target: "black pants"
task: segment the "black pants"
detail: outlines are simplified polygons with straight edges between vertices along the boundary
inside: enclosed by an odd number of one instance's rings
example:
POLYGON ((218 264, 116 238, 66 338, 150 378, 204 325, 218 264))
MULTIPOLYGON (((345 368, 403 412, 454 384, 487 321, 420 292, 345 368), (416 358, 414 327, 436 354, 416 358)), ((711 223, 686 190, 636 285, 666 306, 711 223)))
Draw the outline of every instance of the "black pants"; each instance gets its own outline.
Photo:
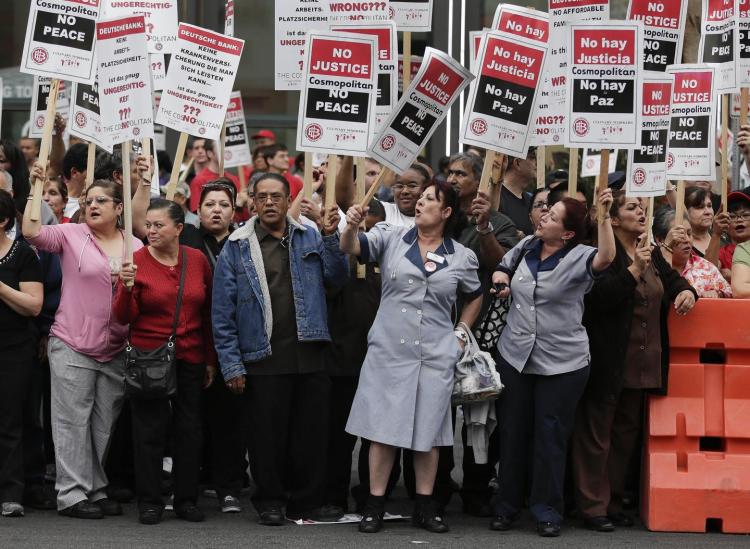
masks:
POLYGON ((495 513, 511 518, 517 515, 521 509, 525 498, 528 474, 531 468, 531 487, 529 501, 531 511, 537 521, 561 522, 563 511, 563 490, 568 444, 574 424, 576 408, 587 382, 589 367, 563 374, 548 376, 520 373, 501 357, 496 355, 497 368, 506 387, 496 404, 499 423, 500 454, 499 477, 500 486, 495 503, 495 513))
POLYGON ((348 494, 351 477, 352 455, 358 437, 346 433, 345 428, 358 383, 358 376, 331 376, 331 383, 328 456, 326 491, 326 503, 342 507, 344 510, 348 510, 348 494))
POLYGON ((110 440, 110 444, 105 463, 105 471, 109 482, 108 491, 119 488, 131 489, 135 488, 133 424, 131 406, 132 401, 125 399, 120 413, 114 425, 114 429, 110 440))
POLYGON ((492 490, 489 485, 492 478, 496 476, 496 468, 499 457, 499 438, 497 428, 492 433, 488 442, 488 459, 486 464, 476 464, 473 449, 467 445, 467 431, 465 423, 462 428, 463 458, 463 482, 460 493, 464 505, 476 508, 489 504, 492 496, 492 490))
POLYGON ((130 399, 132 415, 136 490, 140 507, 154 506, 162 507, 161 486, 162 464, 170 420, 172 415, 174 500, 175 508, 184 502, 197 502, 198 492, 202 433, 200 427, 202 389, 205 375, 205 366, 178 361, 177 368, 177 393, 171 399, 130 399))
POLYGON ((214 487, 220 501, 227 495, 239 497, 244 481, 246 464, 244 457, 245 453, 244 432, 242 425, 243 406, 242 397, 229 391, 219 371, 213 383, 203 394, 204 416, 204 455, 203 462, 210 472, 210 481, 214 487))
POLYGON ((326 454, 328 446, 328 434, 330 398, 330 379, 326 373, 318 372, 306 374, 267 375, 248 376, 245 388, 245 420, 250 468, 257 488, 252 500, 259 513, 271 507, 280 507, 286 504, 287 516, 297 518, 323 505, 325 498, 326 472, 326 454))
POLYGON ((24 402, 28 391, 36 348, 35 339, 21 344, 0 348, 0 417, 0 502, 21 502, 23 498, 24 486, 23 426, 24 402))
POLYGON ((49 368, 46 358, 40 361, 35 346, 29 377, 28 390, 24 404, 23 421, 23 441, 24 473, 26 490, 35 485, 43 485, 47 461, 46 456, 47 444, 47 433, 51 434, 49 415, 45 420, 43 403, 45 392, 45 383, 49 385, 49 368))

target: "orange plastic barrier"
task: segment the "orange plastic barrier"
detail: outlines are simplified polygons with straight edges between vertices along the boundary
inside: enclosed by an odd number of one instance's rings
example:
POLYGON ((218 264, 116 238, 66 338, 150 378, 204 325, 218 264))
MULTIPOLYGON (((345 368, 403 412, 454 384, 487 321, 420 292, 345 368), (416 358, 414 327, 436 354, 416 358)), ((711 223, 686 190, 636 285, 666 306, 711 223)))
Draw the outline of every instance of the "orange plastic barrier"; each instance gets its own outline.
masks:
POLYGON ((705 532, 709 528, 728 533, 750 533, 750 381, 750 300, 701 300, 689 316, 681 317, 673 314, 670 319, 670 371, 667 397, 649 397, 643 479, 642 517, 648 529, 659 531, 705 532))

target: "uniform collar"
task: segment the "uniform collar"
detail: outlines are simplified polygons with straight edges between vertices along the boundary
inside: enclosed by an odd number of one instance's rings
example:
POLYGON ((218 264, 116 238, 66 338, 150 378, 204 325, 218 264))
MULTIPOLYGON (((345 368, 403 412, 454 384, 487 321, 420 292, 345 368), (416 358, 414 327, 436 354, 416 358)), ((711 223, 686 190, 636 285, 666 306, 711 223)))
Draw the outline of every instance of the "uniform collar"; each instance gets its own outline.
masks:
POLYGON ((403 237, 403 241, 411 245, 404 256, 427 277, 436 273, 448 266, 448 255, 452 255, 455 251, 452 239, 446 237, 441 244, 433 253, 444 258, 444 262, 433 261, 436 267, 435 271, 428 272, 425 267, 418 244, 417 233, 417 227, 415 226, 406 233, 403 237))
MULTIPOLYGON (((454 254, 455 252, 453 241, 451 238, 445 238, 444 236, 443 242, 436 252, 436 253, 442 249, 444 253, 449 254, 454 254)), ((418 228, 415 226, 405 233, 403 237, 403 241, 410 244, 414 244, 416 242, 418 234, 418 228)))

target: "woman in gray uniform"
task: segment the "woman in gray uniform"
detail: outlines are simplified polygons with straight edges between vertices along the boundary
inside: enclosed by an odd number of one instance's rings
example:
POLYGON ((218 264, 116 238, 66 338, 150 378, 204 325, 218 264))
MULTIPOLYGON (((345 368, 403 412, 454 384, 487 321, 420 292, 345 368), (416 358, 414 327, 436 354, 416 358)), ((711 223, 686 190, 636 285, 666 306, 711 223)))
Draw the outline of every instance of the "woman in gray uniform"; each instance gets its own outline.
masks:
POLYGON ((359 529, 370 533, 381 530, 384 511, 384 496, 397 447, 415 450, 416 499, 413 523, 437 534, 449 531, 431 497, 438 461, 438 446, 453 445, 450 403, 455 365, 461 354, 462 344, 455 335, 451 313, 459 291, 465 295, 465 304, 458 326, 464 329, 475 321, 481 306, 481 287, 477 276, 478 260, 473 252, 450 238, 459 210, 458 196, 450 184, 434 182, 424 188, 415 210, 416 226, 411 229, 380 223, 366 233, 357 233, 365 212, 357 205, 351 207, 347 215, 348 224, 341 237, 341 251, 359 256, 361 262, 379 262, 382 275, 382 298, 376 318, 368 337, 368 350, 346 430, 352 434, 372 441, 369 454, 370 493, 359 529))

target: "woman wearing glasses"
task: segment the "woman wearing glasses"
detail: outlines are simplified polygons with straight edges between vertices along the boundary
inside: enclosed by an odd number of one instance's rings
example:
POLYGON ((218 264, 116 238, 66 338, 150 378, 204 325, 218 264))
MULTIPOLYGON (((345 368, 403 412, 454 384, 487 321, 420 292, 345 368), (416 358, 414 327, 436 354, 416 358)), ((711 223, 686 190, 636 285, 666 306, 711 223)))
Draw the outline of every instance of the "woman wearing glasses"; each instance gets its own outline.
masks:
MULTIPOLYGON (((37 248, 59 254, 63 273, 63 283, 61 299, 50 334, 48 349, 51 374, 52 430, 56 453, 57 478, 56 482, 58 510, 60 514, 78 518, 100 518, 104 515, 117 515, 122 513, 120 505, 106 497, 107 478, 103 468, 103 462, 115 421, 120 411, 124 394, 123 369, 123 350, 129 327, 116 321, 112 313, 112 294, 122 263, 125 239, 131 239, 133 250, 141 249, 142 243, 120 229, 120 216, 123 210, 121 187, 110 180, 95 180, 85 193, 86 210, 83 223, 44 226, 30 218, 31 196, 27 203, 22 226, 24 237, 37 248)), ((37 162, 31 175, 43 178, 43 167, 37 162)))

